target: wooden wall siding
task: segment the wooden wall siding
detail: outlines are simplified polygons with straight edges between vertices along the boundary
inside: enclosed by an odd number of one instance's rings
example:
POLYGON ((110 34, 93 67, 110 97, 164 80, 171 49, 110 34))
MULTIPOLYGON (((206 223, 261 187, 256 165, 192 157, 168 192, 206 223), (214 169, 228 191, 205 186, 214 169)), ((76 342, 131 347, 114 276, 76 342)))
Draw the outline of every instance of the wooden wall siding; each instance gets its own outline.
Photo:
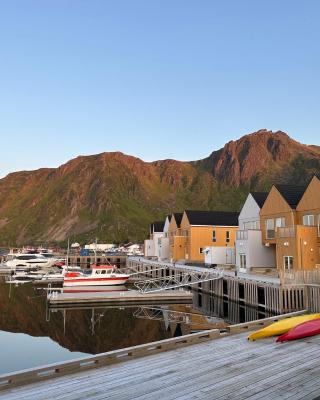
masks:
POLYGON ((188 248, 189 260, 194 261, 200 262, 204 262, 204 255, 199 252, 199 248, 210 247, 234 247, 235 237, 235 233, 238 227, 207 226, 206 226, 191 226, 189 231, 188 240, 188 248), (230 233, 230 241, 226 243, 226 233, 228 230, 230 233), (216 232, 216 242, 211 241, 214 229, 216 232))
POLYGON ((320 212, 320 181, 317 177, 313 177, 313 178, 308 186, 297 207, 297 212, 300 213, 309 213, 305 211, 310 211, 310 215, 311 214, 315 211, 316 212, 320 212))
POLYGON ((317 227, 313 227, 300 225, 296 225, 295 230, 294 237, 286 238, 278 238, 276 247, 277 267, 279 271, 284 270, 284 256, 293 256, 293 269, 314 269, 320 261, 317 232, 317 227))
POLYGON ((260 212, 260 221, 262 233, 262 239, 264 243, 276 243, 276 239, 266 239, 266 220, 270 218, 274 219, 280 217, 285 217, 285 227, 294 226, 297 222, 297 218, 295 210, 292 210, 291 208, 282 196, 274 186, 272 188, 260 212))
MULTIPOLYGON (((298 222, 301 226, 303 223, 303 215, 315 215, 315 225, 317 226, 318 222, 318 218, 320 218, 320 180, 314 176, 304 194, 297 207, 297 212, 298 222)), ((320 259, 320 237, 316 231, 317 245, 318 249, 317 250, 317 254, 320 259)))
POLYGON ((172 255, 173 260, 181 260, 185 258, 185 237, 181 236, 174 236, 173 240, 172 255))

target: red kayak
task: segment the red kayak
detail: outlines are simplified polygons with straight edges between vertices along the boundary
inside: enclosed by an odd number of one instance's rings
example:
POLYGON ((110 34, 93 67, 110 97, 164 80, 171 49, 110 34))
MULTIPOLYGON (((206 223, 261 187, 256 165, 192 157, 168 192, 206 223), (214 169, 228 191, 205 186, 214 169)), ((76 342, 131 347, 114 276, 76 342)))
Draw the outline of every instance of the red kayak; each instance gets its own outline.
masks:
POLYGON ((277 338, 276 342, 281 342, 293 340, 313 336, 319 334, 320 334, 320 319, 316 319, 308 321, 307 321, 298 325, 290 330, 286 333, 282 335, 277 338))

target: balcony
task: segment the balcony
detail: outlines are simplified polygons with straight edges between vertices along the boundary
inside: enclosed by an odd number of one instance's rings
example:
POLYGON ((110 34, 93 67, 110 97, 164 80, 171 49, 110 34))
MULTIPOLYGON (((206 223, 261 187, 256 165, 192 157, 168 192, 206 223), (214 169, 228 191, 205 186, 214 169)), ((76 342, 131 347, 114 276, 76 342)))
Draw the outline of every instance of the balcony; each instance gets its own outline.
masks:
POLYGON ((276 232, 276 237, 279 238, 294 238, 296 235, 296 227, 294 226, 289 226, 291 227, 286 227, 278 228, 276 232))
POLYGON ((248 238, 248 231, 246 230, 238 230, 240 231, 236 231, 236 239, 239 240, 247 240, 248 238))

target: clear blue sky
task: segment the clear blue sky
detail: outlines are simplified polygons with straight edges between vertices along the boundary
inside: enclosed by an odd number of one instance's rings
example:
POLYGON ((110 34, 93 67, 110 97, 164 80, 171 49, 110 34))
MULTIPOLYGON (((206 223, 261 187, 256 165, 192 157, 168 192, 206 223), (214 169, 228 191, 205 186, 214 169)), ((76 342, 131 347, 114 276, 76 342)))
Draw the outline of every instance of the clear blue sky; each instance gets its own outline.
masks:
POLYGON ((0 3, 0 126, 1 142, 0 177, 11 171, 58 165, 77 155, 119 150, 149 160, 168 158, 187 160, 202 158, 228 141, 260 128, 286 131, 296 139, 305 143, 319 144, 320 112, 320 1, 274 0, 263 1, 165 0, 73 0, 8 0, 0 3))

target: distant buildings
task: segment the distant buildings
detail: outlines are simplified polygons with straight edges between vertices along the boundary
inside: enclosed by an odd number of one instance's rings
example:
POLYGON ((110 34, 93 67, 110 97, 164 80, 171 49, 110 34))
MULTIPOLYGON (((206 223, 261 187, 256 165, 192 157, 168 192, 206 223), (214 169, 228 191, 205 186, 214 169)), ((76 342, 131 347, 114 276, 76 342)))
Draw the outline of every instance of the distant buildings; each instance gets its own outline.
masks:
POLYGON ((232 212, 186 210, 182 213, 175 213, 166 217, 165 221, 158 221, 151 224, 149 239, 145 241, 145 256, 161 260, 208 264, 213 265, 235 265, 238 271, 245 273, 252 272, 257 273, 272 270, 286 271, 290 270, 311 269, 320 267, 320 177, 315 175, 306 186, 284 185, 274 185, 268 193, 254 192, 249 194, 241 210, 240 214, 232 212))

